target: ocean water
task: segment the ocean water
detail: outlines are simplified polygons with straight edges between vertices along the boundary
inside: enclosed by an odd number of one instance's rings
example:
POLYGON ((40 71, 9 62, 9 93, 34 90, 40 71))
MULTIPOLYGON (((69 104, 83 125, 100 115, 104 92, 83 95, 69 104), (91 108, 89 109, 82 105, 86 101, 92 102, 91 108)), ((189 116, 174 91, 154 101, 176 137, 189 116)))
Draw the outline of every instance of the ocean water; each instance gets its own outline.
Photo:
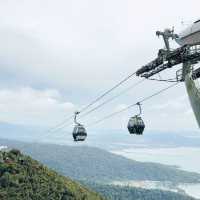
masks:
POLYGON ((127 158, 139 161, 146 162, 153 162, 165 164, 170 165, 174 165, 184 170, 196 172, 200 173, 200 148, 181 147, 177 147, 177 148, 133 148, 124 149, 119 151, 112 151, 112 154, 113 153, 127 157, 127 158))
POLYGON ((187 194, 194 197, 199 199, 200 197, 200 184, 186 184, 188 185, 184 184, 186 185, 179 185, 179 188, 183 189, 187 194))
MULTIPOLYGON (((131 159, 143 162, 152 162, 159 163, 176 166, 180 168, 181 169, 188 171, 196 172, 200 173, 200 148, 182 147, 179 147, 175 148, 131 148, 125 149, 118 151, 113 151, 111 152, 128 158, 131 159)), ((200 184, 190 184, 184 185, 182 184, 178 187, 182 189, 188 194, 194 197, 199 198, 200 198, 200 184)))

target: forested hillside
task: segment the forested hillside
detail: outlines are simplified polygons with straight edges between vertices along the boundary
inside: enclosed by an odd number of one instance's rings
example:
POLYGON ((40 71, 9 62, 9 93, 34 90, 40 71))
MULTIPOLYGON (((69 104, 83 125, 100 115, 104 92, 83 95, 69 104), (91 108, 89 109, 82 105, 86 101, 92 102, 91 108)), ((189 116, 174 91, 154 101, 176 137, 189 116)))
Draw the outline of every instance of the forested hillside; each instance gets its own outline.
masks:
POLYGON ((0 151, 0 199, 3 200, 104 200, 97 194, 89 190, 77 183, 69 179, 59 175, 55 172, 42 165, 38 162, 34 160, 27 156, 22 155, 18 150, 12 150, 8 152, 4 152, 0 151))
MULTIPOLYGON (((161 173, 169 173, 165 180, 171 179, 174 183, 181 181, 190 182, 194 181, 198 182, 199 175, 195 173, 190 173, 179 170, 173 167, 149 163, 142 163, 133 161, 107 152, 99 149, 84 146, 78 147, 54 145, 24 143, 13 141, 2 140, 0 144, 9 146, 10 147, 19 147, 20 149, 45 163, 52 168, 56 169, 66 175, 81 180, 81 183, 102 195, 107 199, 114 200, 140 200, 159 200, 163 199, 168 200, 194 200, 194 198, 182 194, 174 193, 168 191, 156 190, 152 189, 150 190, 132 187, 108 185, 108 181, 116 179, 124 180, 132 177, 136 177, 134 173, 139 173, 137 177, 140 177, 144 179, 163 179, 164 175, 161 173), (150 170, 149 174, 152 176, 147 176, 147 171, 150 170), (144 171, 144 176, 141 175, 144 171)), ((0 199, 7 200, 5 197, 15 200, 16 199, 25 200, 27 196, 36 195, 36 199, 45 199, 48 195, 48 199, 55 199, 59 196, 61 200, 68 199, 86 199, 96 200, 101 199, 101 197, 69 179, 63 177, 41 165, 37 162, 17 151, 12 151, 7 153, 5 152, 1 154, 1 162, 0 167, 1 171, 0 186, 0 199), (13 196, 13 194, 17 194, 19 196, 13 196)))
POLYGON ((78 147, 61 145, 45 144, 23 143, 19 142, 4 140, 0 140, 1 144, 21 149, 26 153, 36 159, 40 161, 50 167, 54 169, 58 172, 66 176, 72 177, 73 179, 82 180, 100 181, 105 182, 105 181, 122 180, 141 180, 164 181, 170 181, 176 183, 180 182, 183 183, 191 183, 200 182, 200 175, 197 173, 188 172, 180 170, 172 166, 163 165, 159 164, 145 162, 140 162, 134 161, 118 155, 113 154, 103 150, 96 148, 84 146, 76 146, 78 147))
POLYGON ((121 187, 123 186, 104 185, 91 183, 86 183, 86 185, 102 195, 103 196, 107 198, 109 200, 195 200, 195 198, 190 197, 186 195, 173 192, 158 190, 150 190, 125 186, 121 187))

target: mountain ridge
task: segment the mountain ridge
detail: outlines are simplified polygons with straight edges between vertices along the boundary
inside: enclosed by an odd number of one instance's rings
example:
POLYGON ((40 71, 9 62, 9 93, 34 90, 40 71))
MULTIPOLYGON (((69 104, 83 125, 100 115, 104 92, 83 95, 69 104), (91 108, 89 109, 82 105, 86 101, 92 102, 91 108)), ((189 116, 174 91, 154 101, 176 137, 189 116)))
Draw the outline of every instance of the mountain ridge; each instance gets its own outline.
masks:
POLYGON ((19 150, 13 149, 9 151, 0 151, 0 200, 25 200, 29 199, 36 200, 95 200, 104 200, 101 196, 91 190, 87 189, 74 181, 68 178, 64 177, 60 175, 54 171, 49 169, 35 160, 28 156, 23 155, 19 150))
POLYGON ((174 183, 200 183, 200 174, 186 171, 180 170, 173 166, 169 166, 160 164, 140 162, 131 160, 124 157, 113 154, 101 149, 96 148, 92 147, 82 146, 72 146, 58 145, 48 144, 28 143, 24 143, 5 140, 0 140, 0 144, 5 145, 9 145, 13 148, 19 148, 27 154, 40 161, 53 169, 66 176, 72 177, 73 179, 80 180, 93 180, 95 179, 99 181, 134 180, 141 180, 164 181, 170 181, 174 183))

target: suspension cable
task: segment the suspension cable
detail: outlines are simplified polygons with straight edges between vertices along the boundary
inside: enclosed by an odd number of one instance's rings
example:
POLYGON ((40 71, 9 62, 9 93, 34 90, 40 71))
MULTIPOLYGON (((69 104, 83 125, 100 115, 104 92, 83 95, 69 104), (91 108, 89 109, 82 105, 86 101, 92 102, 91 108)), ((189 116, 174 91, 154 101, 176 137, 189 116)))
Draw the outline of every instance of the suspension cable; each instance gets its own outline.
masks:
POLYGON ((79 117, 81 118, 86 116, 98 109, 110 102, 126 93, 142 83, 147 79, 143 79, 139 81, 126 89, 114 96, 105 101, 99 105, 90 110, 79 117))
POLYGON ((90 103, 80 110, 80 113, 85 111, 86 110, 91 106, 97 102, 111 92, 117 88, 132 77, 137 73, 135 72, 131 74, 126 77, 114 86, 105 92, 90 103))
MULTIPOLYGON (((96 103, 104 97, 110 93, 124 83, 131 78, 137 73, 135 72, 132 73, 119 82, 111 88, 98 97, 90 103, 84 107, 79 111, 81 113, 85 111, 90 107, 96 103)), ((66 123, 72 119, 73 119, 74 115, 73 115, 64 120, 60 123, 56 125, 48 130, 46 131, 48 132, 55 131, 64 125, 65 128, 65 123, 66 123)))
MULTIPOLYGON (((112 101, 118 97, 119 97, 126 93, 132 89, 133 89, 137 86, 144 82, 147 79, 143 79, 139 81, 133 85, 124 90, 116 95, 105 101, 99 105, 85 113, 78 118, 82 118, 86 116, 100 108, 108 103, 112 101)), ((58 128, 51 131, 53 132, 56 132, 60 130, 61 129, 68 127, 71 123, 63 123, 60 127, 56 127, 58 128)), ((71 116, 71 120, 73 117, 74 116, 71 116)))
MULTIPOLYGON (((176 83, 162 89, 158 91, 151 95, 144 98, 139 101, 138 101, 135 103, 128 106, 127 107, 120 110, 112 113, 104 117, 103 118, 96 121, 90 124, 88 124, 89 127, 97 124, 107 119, 114 117, 114 116, 119 114, 125 111, 126 111, 131 108, 138 105, 139 102, 140 104, 158 95, 175 86, 180 82, 176 82, 176 83)), ((57 131, 66 127, 70 125, 72 123, 68 123, 66 126, 64 123, 64 126, 60 127, 56 130, 54 131, 57 131)), ((138 82, 138 84, 143 81, 145 80, 144 78, 142 81, 138 82)), ((50 135, 51 134, 47 135, 50 136, 50 135)))
POLYGON ((71 115, 71 116, 64 120, 60 123, 51 128, 50 128, 45 132, 53 132, 58 130, 62 127, 69 121, 72 119, 73 119, 74 115, 71 115))
POLYGON ((139 101, 137 101, 137 103, 132 104, 128 106, 127 107, 120 110, 112 113, 106 116, 101 119, 94 122, 88 125, 88 126, 92 126, 97 124, 107 119, 114 117, 114 116, 123 112, 139 104, 138 103, 138 102, 141 103, 146 101, 154 97, 155 96, 156 96, 175 86, 179 83, 174 83, 176 84, 173 84, 160 90, 153 94, 144 98, 139 101))

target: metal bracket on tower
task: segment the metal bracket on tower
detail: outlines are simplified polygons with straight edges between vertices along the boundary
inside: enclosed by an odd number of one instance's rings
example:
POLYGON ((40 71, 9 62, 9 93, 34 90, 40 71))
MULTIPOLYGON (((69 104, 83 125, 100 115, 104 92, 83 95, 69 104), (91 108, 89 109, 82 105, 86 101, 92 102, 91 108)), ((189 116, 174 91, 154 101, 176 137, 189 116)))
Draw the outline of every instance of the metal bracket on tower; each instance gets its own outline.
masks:
POLYGON ((171 38, 173 41, 173 39, 177 39, 178 37, 178 35, 176 34, 174 34, 174 27, 171 29, 165 29, 164 32, 158 31, 157 30, 156 35, 159 36, 157 37, 162 36, 164 41, 165 45, 167 51, 170 51, 169 39, 171 38))
POLYGON ((184 81, 183 74, 183 69, 180 69, 176 71, 176 78, 177 82, 183 82, 184 81))

